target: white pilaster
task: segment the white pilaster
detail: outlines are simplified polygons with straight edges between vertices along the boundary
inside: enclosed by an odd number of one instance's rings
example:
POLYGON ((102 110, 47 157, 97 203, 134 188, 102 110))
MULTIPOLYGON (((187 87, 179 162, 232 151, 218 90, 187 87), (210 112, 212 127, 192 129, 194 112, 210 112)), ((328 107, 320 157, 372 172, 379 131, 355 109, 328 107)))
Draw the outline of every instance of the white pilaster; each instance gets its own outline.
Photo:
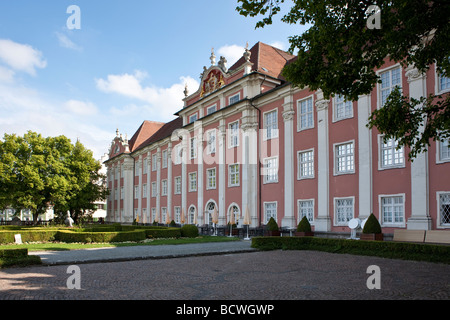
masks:
POLYGON ((219 212, 223 212, 223 213, 227 214, 227 209, 225 203, 226 186, 227 180, 225 174, 226 163, 225 159, 226 151, 226 133, 225 120, 221 119, 219 123, 218 134, 217 132, 218 142, 219 161, 218 166, 219 173, 218 186, 219 190, 218 195, 218 207, 219 212))
MULTIPOLYGON (((415 230, 431 230, 431 219, 429 215, 429 183, 428 179, 429 175, 428 160, 428 151, 417 154, 417 156, 411 164, 411 216, 407 222, 407 228, 415 230)), ((417 69, 410 65, 406 70, 406 75, 408 80, 410 97, 412 98, 419 99, 427 96, 426 87, 426 75, 420 73, 417 69)), ((419 132, 422 133, 424 129, 424 124, 419 128, 419 132)))
POLYGON ((124 212, 121 218, 121 222, 126 223, 133 223, 134 203, 134 161, 132 157, 128 157, 124 159, 123 167, 124 189, 124 197, 123 201, 124 205, 124 212))
POLYGON ((363 219, 369 217, 373 210, 372 189, 372 154, 371 131, 367 126, 368 120, 371 113, 370 95, 359 96, 358 103, 358 109, 357 113, 358 117, 358 155, 359 163, 358 161, 359 197, 359 218, 363 219))
POLYGON ((281 227, 294 228, 296 223, 295 222, 294 212, 295 208, 294 203, 294 165, 295 161, 294 152, 294 127, 293 120, 295 112, 293 106, 293 96, 289 94, 285 99, 283 106, 283 110, 282 114, 284 122, 284 166, 285 170, 284 175, 284 216, 282 219, 281 227))
POLYGON ((329 210, 329 150, 328 127, 328 109, 329 101, 324 99, 322 90, 318 90, 316 93, 317 97, 316 103, 317 113, 318 151, 318 197, 318 214, 315 220, 315 231, 331 231, 331 220, 329 210))

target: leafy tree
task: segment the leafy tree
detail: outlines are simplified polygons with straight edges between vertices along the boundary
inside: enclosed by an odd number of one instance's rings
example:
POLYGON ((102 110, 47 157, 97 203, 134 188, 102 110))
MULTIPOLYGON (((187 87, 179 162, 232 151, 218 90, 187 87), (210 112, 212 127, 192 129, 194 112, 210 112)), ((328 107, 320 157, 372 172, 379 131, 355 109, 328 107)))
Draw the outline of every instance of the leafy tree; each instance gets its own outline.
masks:
MULTIPOLYGON (((294 35, 289 38, 291 54, 298 50, 297 58, 284 69, 283 74, 293 85, 303 87, 307 86, 312 90, 322 89, 324 96, 343 95, 349 100, 357 100, 359 95, 369 94, 380 80, 375 71, 389 59, 400 63, 404 67, 413 65, 422 73, 426 72, 432 64, 436 63, 439 74, 450 77, 449 49, 450 45, 450 2, 446 0, 437 1, 421 0, 412 1, 400 0, 377 2, 378 10, 372 11, 373 0, 344 1, 336 0, 321 0, 315 1, 295 0, 289 10, 281 19, 284 23, 307 25, 311 27, 301 35, 294 35), (381 28, 374 28, 367 22, 374 18, 373 14, 380 14, 381 28)), ((406 135, 410 137, 400 141, 399 146, 407 146, 411 148, 410 158, 425 149, 431 139, 448 139, 450 133, 449 116, 449 97, 439 104, 435 103, 441 96, 424 97, 419 103, 394 93, 390 100, 370 118, 369 126, 378 128, 380 132, 385 133, 385 139, 393 138, 398 139, 406 135), (395 125, 386 130, 387 123, 395 125), (416 129, 425 126, 425 132, 416 129)), ((236 8, 240 15, 254 17, 260 15, 264 18, 256 23, 257 28, 272 24, 274 16, 281 12, 285 0, 237 0, 241 5, 236 8)))
POLYGON ((101 199, 107 194, 102 185, 96 184, 101 176, 98 172, 101 165, 93 159, 91 152, 85 149, 82 144, 78 142, 73 146, 70 140, 64 136, 43 138, 40 134, 29 131, 22 137, 12 134, 5 134, 4 139, 0 141, 0 208, 11 207, 18 210, 23 209, 30 209, 35 224, 39 215, 44 213, 52 205, 57 208, 75 212, 76 210, 92 208, 92 202, 97 199, 101 199))

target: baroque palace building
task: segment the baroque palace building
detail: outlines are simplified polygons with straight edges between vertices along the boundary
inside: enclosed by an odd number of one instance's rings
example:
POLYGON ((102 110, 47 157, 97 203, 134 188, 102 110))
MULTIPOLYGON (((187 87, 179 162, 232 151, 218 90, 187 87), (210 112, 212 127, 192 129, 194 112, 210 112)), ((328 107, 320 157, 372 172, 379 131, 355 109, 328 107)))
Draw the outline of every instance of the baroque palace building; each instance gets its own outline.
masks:
POLYGON ((106 221, 128 223, 136 220, 142 223, 174 221, 181 224, 183 215, 186 224, 211 225, 214 208, 218 213, 218 226, 227 225, 233 213, 238 226, 242 226, 247 209, 250 216, 250 227, 261 227, 273 216, 282 228, 295 228, 303 216, 307 216, 315 232, 349 232, 348 223, 351 218, 366 219, 372 212, 379 220, 385 234, 393 232, 394 228, 420 229, 424 230, 450 228, 450 142, 432 141, 428 151, 419 155, 413 162, 408 161, 408 149, 397 149, 395 141, 384 142, 379 132, 366 126, 371 111, 381 107, 394 86, 400 86, 404 94, 417 98, 433 93, 445 93, 450 91, 450 79, 438 76, 433 65, 426 74, 421 74, 413 67, 404 68, 386 59, 385 65, 377 71, 382 80, 369 95, 360 96, 357 101, 345 101, 341 96, 325 97, 321 91, 312 91, 295 87, 281 76, 282 68, 295 59, 293 55, 258 41, 250 50, 246 48, 241 58, 228 69, 222 56, 217 63, 212 51, 210 67, 203 70, 200 87, 192 95, 185 90, 184 107, 176 113, 176 119, 168 123, 144 121, 131 139, 124 138, 118 131, 112 142, 107 162, 108 185, 111 192, 108 200, 106 221))

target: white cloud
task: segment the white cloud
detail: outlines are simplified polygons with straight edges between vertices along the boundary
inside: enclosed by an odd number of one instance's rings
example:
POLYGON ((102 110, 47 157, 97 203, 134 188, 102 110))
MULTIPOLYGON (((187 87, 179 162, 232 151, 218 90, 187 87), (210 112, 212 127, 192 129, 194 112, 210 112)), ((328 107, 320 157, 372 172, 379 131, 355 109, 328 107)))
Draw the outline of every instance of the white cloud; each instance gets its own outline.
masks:
POLYGON ((279 41, 275 41, 269 44, 270 45, 284 51, 287 51, 288 47, 284 42, 279 41))
POLYGON ((96 79, 97 88, 102 91, 108 93, 115 93, 123 96, 141 101, 146 105, 139 107, 134 104, 130 104, 123 107, 113 107, 110 111, 114 114, 123 116, 128 115, 139 114, 145 116, 148 120, 161 121, 168 121, 173 119, 173 114, 181 109, 183 105, 182 99, 185 97, 183 93, 186 83, 191 93, 197 90, 200 83, 190 77, 181 77, 178 82, 167 88, 158 87, 154 85, 144 86, 143 82, 147 76, 146 72, 137 71, 133 74, 108 75, 106 79, 96 79))
POLYGON ((220 56, 224 56, 227 60, 227 66, 230 67, 235 63, 242 57, 245 50, 246 49, 242 46, 234 45, 226 45, 221 47, 217 50, 217 54, 220 56))
POLYGON ((14 80, 14 78, 15 72, 12 70, 2 66, 0 66, 0 82, 12 83, 14 80))
POLYGON ((71 112, 75 114, 80 115, 91 116, 97 114, 98 110, 98 108, 91 102, 85 102, 77 100, 70 100, 65 103, 65 105, 66 109, 71 112))
POLYGON ((43 58, 41 52, 33 48, 29 45, 25 44, 20 44, 7 39, 0 39, 0 60, 7 64, 11 68, 16 71, 22 71, 34 76, 36 73, 36 68, 44 68, 47 66, 47 62, 43 58))
POLYGON ((64 34, 59 32, 55 32, 56 37, 57 36, 60 46, 66 48, 78 51, 82 51, 82 47, 79 46, 69 39, 69 37, 64 34))

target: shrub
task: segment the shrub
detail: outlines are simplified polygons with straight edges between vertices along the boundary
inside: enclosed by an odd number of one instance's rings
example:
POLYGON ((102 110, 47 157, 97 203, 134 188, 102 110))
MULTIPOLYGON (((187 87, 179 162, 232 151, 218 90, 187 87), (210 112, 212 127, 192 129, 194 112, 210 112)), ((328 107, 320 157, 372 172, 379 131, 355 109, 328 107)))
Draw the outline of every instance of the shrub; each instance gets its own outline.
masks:
POLYGON ((297 232, 311 232, 311 226, 306 216, 304 216, 299 223, 297 227, 297 232))
POLYGON ((268 232, 269 231, 278 231, 279 229, 277 222, 275 221, 273 217, 271 217, 268 222, 267 225, 268 232))
POLYGON ((367 220, 362 231, 362 233, 367 234, 372 233, 376 234, 378 233, 382 233, 381 227, 379 222, 377 218, 372 213, 367 220))
POLYGON ((198 229, 195 225, 183 225, 185 226, 181 227, 181 236, 184 237, 193 238, 198 237, 199 234, 198 229))
POLYGON ((57 240, 68 243, 88 243, 92 242, 99 243, 119 242, 132 241, 136 242, 146 239, 146 235, 145 230, 126 231, 118 232, 76 232, 67 230, 65 231, 59 231, 57 235, 57 240))

